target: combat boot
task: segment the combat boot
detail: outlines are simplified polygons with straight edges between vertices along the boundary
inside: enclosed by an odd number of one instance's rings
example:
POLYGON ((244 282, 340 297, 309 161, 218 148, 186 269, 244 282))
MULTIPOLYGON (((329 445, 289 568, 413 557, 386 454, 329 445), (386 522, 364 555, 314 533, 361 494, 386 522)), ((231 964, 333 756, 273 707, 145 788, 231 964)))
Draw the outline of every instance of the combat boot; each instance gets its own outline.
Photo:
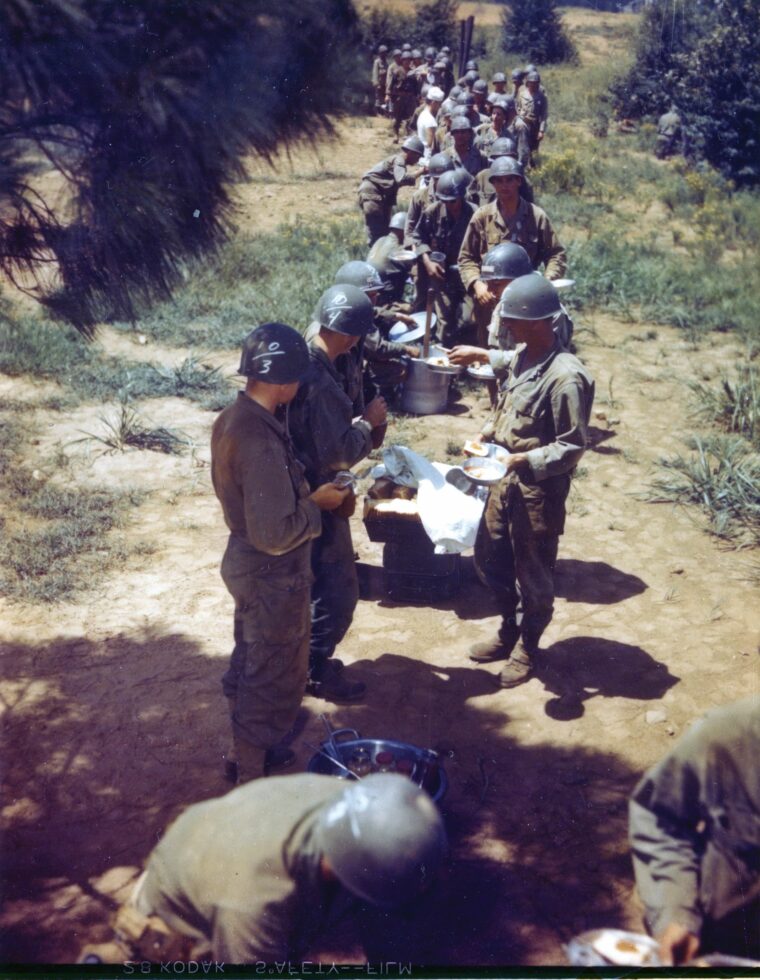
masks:
POLYGON ((469 659, 477 663, 488 663, 508 659, 520 636, 519 628, 513 623, 504 623, 496 637, 490 641, 482 642, 475 644, 470 648, 469 659))
POLYGON ((529 679, 534 669, 534 662, 538 647, 537 641, 533 642, 523 637, 517 645, 501 671, 499 680, 501 688, 510 688, 518 686, 529 679))
POLYGON ((265 776, 266 761, 267 751, 235 735, 234 739, 237 768, 237 786, 265 776))
POLYGON ((332 659, 328 659, 322 668, 319 679, 310 679, 306 687, 306 693, 312 696, 339 703, 349 703, 359 701, 365 696, 366 686, 363 682, 350 680, 341 669, 337 669, 332 663, 332 659))

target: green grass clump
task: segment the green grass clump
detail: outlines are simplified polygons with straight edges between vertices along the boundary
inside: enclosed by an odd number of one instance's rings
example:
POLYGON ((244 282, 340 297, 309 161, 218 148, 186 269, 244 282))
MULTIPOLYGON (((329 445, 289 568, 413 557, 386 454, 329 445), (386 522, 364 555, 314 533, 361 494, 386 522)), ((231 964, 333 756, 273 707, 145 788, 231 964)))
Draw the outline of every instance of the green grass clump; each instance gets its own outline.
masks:
POLYGON ((85 440, 94 440, 105 446, 107 452, 125 451, 129 448, 134 448, 165 453, 172 455, 180 455, 188 451, 191 445, 190 439, 173 430, 163 427, 153 427, 146 424, 128 404, 123 403, 119 414, 115 419, 100 415, 100 420, 103 426, 103 432, 99 434, 85 434, 85 440))
POLYGON ((694 396, 697 413, 706 420, 730 433, 734 433, 744 437, 754 448, 760 450, 760 385, 754 365, 739 365, 735 379, 724 378, 718 387, 692 382, 689 386, 694 396))
POLYGON ((2 491, 13 503, 3 516, 3 533, 0 537, 0 593, 10 598, 32 602, 59 601, 92 587, 116 562, 124 561, 129 551, 113 531, 125 525, 130 509, 141 502, 143 495, 136 490, 116 491, 105 488, 91 489, 64 487, 20 466, 3 474, 2 491))
POLYGON ((738 546, 749 546, 760 542, 760 454, 751 451, 747 443, 739 437, 712 436, 703 438, 695 438, 692 443, 693 452, 687 456, 679 455, 661 460, 660 465, 667 474, 653 481, 650 499, 654 502, 671 502, 696 504, 708 515, 711 533, 738 546))
MULTIPOLYGON (((228 349, 238 347, 248 332, 260 323, 271 321, 284 322, 303 330, 310 322, 318 297, 332 282, 339 267, 348 260, 363 257, 366 253, 364 227, 358 218, 339 221, 286 225, 272 233, 236 239, 223 249, 218 258, 196 269, 172 301, 160 304, 139 323, 139 330, 167 345, 212 347, 228 349)), ((127 324, 115 324, 126 329, 127 324)))

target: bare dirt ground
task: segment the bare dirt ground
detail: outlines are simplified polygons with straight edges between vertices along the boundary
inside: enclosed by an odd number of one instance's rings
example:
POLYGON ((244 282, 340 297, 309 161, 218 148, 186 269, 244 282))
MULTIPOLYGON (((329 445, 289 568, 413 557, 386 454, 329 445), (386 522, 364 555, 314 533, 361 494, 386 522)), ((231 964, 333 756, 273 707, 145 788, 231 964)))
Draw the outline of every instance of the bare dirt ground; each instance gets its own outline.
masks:
MULTIPOLYGON (((558 566, 556 616, 544 638, 545 656, 535 678, 511 692, 497 688, 498 668, 474 667, 465 656, 471 642, 491 635, 498 621, 490 599, 468 570, 458 597, 430 605, 394 605, 376 586, 361 603, 340 655, 369 685, 366 703, 340 708, 306 697, 293 742, 302 770, 322 732, 318 714, 369 736, 392 736, 443 750, 451 786, 445 805, 453 842, 453 861, 438 891, 439 906, 422 906, 409 918, 372 919, 348 925, 325 954, 353 962, 363 958, 445 965, 563 964, 562 946, 573 934, 598 925, 641 927, 626 844, 626 800, 637 779, 704 710, 759 690, 750 553, 724 550, 706 532, 698 513, 642 500, 658 457, 683 450, 682 437, 695 427, 687 412, 687 380, 719 377, 721 366, 740 356, 730 337, 716 336, 696 350, 675 330, 596 316, 578 325, 579 351, 597 380, 593 441, 574 486, 558 566)), ((3 628, 4 903, 0 916, 6 962, 73 962, 82 943, 106 939, 108 919, 170 821, 193 802, 226 792, 221 769, 229 726, 219 682, 231 647, 231 602, 217 573, 226 535, 207 470, 211 414, 174 398, 140 404, 157 424, 179 427, 194 438, 198 451, 182 459, 141 451, 106 456, 71 440, 95 428, 105 406, 91 403, 66 414, 35 410, 39 384, 2 378, 2 396, 26 399, 41 431, 28 453, 30 464, 62 447, 82 485, 137 486, 151 493, 135 513, 128 534, 155 551, 129 560, 79 600, 47 607, 0 601, 3 628)), ((242 188, 241 229, 256 231, 324 208, 292 176, 329 171, 338 175, 317 185, 337 213, 353 209, 357 176, 388 150, 386 125, 371 119, 342 125, 343 142, 300 152, 242 188)), ((433 459, 445 459, 447 446, 477 434, 486 412, 481 392, 464 387, 446 415, 393 421, 387 442, 412 442, 433 459)), ((99 341, 107 350, 170 360, 186 353, 143 347, 105 328, 99 341)), ((379 567, 382 546, 370 543, 357 513, 353 534, 361 562, 379 567)), ((233 373, 237 357, 226 351, 217 358, 233 373)))

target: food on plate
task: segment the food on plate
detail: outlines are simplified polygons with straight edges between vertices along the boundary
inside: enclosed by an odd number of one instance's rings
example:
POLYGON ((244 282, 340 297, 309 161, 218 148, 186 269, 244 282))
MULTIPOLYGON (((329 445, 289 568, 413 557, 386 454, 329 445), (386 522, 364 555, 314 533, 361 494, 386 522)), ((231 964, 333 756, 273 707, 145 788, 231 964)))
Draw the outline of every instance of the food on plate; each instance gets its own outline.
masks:
POLYGON ((468 467, 466 471, 469 476, 473 478, 482 480, 489 479, 495 475, 489 467, 468 467))
POLYGON ((592 947, 607 960, 615 965, 634 966, 656 965, 657 961, 656 952, 654 946, 647 937, 638 938, 634 935, 621 936, 613 930, 603 930, 592 940, 592 947))
POLYGON ((428 363, 434 366, 447 367, 450 363, 447 357, 437 356, 428 358, 428 363))
POLYGON ((483 443, 472 440, 467 440, 464 444, 464 452, 474 456, 479 456, 484 457, 488 455, 488 448, 483 443))

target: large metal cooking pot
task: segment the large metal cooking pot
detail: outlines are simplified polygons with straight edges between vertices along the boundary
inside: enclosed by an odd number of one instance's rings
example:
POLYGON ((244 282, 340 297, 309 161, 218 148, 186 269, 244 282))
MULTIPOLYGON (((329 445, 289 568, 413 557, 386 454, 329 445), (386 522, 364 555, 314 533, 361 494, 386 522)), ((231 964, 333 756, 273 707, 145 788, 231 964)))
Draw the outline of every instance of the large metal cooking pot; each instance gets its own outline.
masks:
POLYGON ((402 390, 401 411, 413 414, 424 415, 445 413, 448 403, 450 377, 446 374, 434 371, 424 360, 411 358, 407 360, 407 371, 402 390))
POLYGON ((346 766, 358 750, 363 750, 368 753, 373 765, 379 753, 391 752, 395 760, 407 760, 415 766, 410 777, 426 789, 436 803, 440 803, 448 790, 448 780, 437 753, 432 750, 417 747, 411 744, 387 739, 374 739, 362 738, 355 729, 337 729, 332 734, 332 739, 321 743, 322 752, 314 754, 307 765, 307 772, 330 775, 345 779, 349 778, 347 772, 332 761, 333 753, 337 753, 338 761, 346 766), (338 741, 339 737, 347 735, 352 738, 338 741))

